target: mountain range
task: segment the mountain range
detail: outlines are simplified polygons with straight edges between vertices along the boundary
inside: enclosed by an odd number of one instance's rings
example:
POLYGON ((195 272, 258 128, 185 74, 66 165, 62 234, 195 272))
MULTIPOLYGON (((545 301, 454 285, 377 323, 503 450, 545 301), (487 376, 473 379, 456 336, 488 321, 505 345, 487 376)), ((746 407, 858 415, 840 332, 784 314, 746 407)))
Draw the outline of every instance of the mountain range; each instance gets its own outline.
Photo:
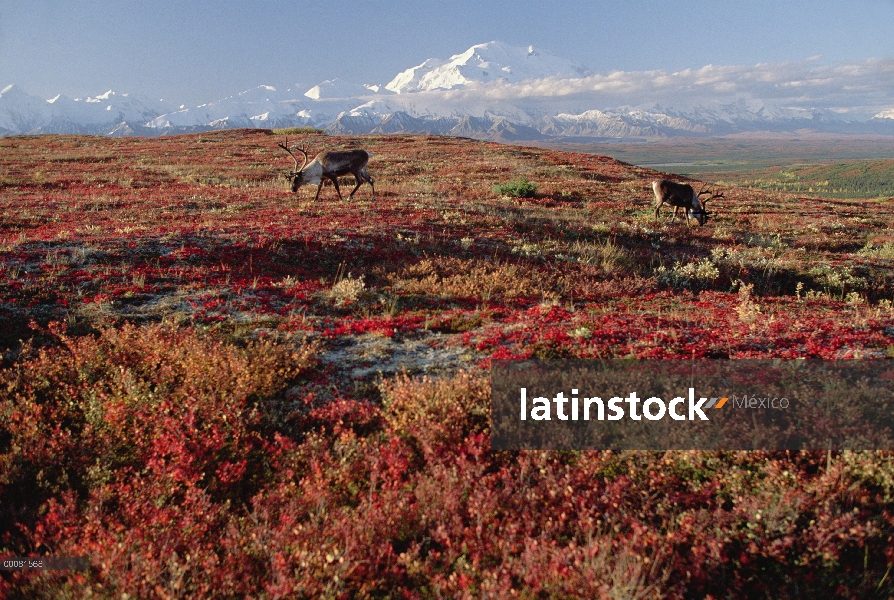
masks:
MULTIPOLYGON (((705 73, 718 77, 713 67, 671 74, 681 81, 695 81, 669 89, 658 74, 649 80, 650 73, 595 75, 584 66, 533 46, 517 47, 494 41, 474 46, 445 60, 432 58, 399 73, 387 84, 358 84, 333 78, 306 89, 297 87, 280 89, 264 85, 215 101, 191 107, 109 91, 98 96, 74 99, 61 95, 48 100, 27 93, 14 84, 0 90, 0 136, 47 133, 76 133, 110 135, 160 135, 234 127, 271 128, 309 126, 344 134, 389 133, 435 133, 501 141, 639 139, 679 136, 714 136, 744 132, 809 130, 822 132, 894 134, 894 109, 848 110, 801 98, 761 97, 759 93, 703 93, 711 89, 700 82, 705 73)), ((729 81, 714 85, 715 90, 728 89, 729 81)))

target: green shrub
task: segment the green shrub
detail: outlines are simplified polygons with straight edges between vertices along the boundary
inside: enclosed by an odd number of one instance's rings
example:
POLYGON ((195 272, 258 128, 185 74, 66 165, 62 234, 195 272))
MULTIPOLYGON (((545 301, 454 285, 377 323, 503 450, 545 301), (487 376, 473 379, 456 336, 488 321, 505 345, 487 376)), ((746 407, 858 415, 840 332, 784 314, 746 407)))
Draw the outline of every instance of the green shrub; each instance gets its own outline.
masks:
POLYGON ((536 184, 530 182, 525 178, 520 178, 508 183, 494 186, 493 190, 495 194, 507 196, 527 198, 534 197, 537 188, 536 184))

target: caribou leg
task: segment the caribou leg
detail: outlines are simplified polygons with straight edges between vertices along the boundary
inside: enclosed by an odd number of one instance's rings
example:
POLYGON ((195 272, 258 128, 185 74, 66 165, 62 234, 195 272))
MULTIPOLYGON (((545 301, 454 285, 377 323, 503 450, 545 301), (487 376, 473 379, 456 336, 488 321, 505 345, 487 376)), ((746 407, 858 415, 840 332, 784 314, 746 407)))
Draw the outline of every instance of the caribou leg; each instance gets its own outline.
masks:
POLYGON ((318 187, 314 200, 315 202, 318 200, 324 181, 321 177, 318 187))
POLYGON ((336 175, 329 178, 333 183, 338 195, 340 201, 344 201, 341 194, 336 175))
POLYGON ((367 171, 365 166, 361 171, 361 173, 365 180, 371 185, 372 191, 372 199, 374 200, 375 198, 374 181, 367 171))
POLYGON ((356 181, 356 185, 353 189, 349 195, 349 199, 353 199, 354 194, 360 187, 363 181, 364 181, 359 174, 354 174, 355 179, 356 181))
POLYGON ((369 183, 372 189, 372 200, 376 199, 375 198, 374 181, 373 179, 364 168, 359 171, 359 173, 355 173, 354 176, 356 181, 356 185, 350 194, 350 198, 353 198, 354 193, 359 189, 364 181, 369 183))

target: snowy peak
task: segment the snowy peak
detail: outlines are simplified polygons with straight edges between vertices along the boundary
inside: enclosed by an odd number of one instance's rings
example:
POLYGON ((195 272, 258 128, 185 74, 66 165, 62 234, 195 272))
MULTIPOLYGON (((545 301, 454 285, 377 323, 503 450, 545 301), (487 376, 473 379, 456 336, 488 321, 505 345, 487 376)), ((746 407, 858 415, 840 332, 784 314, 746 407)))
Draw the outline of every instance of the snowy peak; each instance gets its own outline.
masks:
POLYGON ((484 83, 501 80, 512 83, 528 79, 560 76, 571 78, 583 77, 591 73, 585 67, 567 59, 559 57, 546 50, 536 49, 532 46, 524 47, 515 47, 496 41, 473 46, 464 52, 453 56, 446 61, 434 58, 401 73, 385 86, 388 90, 400 93, 458 88, 477 82, 484 83))
POLYGON ((350 98, 366 96, 377 93, 380 86, 374 85, 362 85, 350 83, 344 81, 336 78, 324 81, 306 91, 303 96, 316 100, 332 98, 350 98))
POLYGON ((329 124, 341 112, 357 105, 361 100, 354 95, 344 99, 339 98, 340 91, 349 88, 371 94, 370 90, 363 86, 347 84, 340 86, 338 80, 330 80, 312 88, 318 94, 302 93, 303 86, 282 90, 271 86, 261 85, 220 100, 203 104, 190 108, 181 105, 180 110, 161 113, 143 122, 150 132, 161 133, 172 130, 188 131, 204 128, 264 127, 271 128, 329 124), (331 93, 337 99, 331 100, 327 95, 331 93))
POLYGON ((41 98, 27 93, 22 90, 20 86, 13 84, 4 87, 0 92, 0 101, 11 103, 9 102, 24 103, 37 103, 46 102, 41 98))
POLYGON ((430 72, 444 65, 445 61, 433 58, 428 59, 418 66, 412 67, 400 73, 390 82, 386 84, 385 89, 398 93, 419 90, 422 78, 430 72))
POLYGON ((105 101, 111 101, 112 97, 116 95, 111 89, 103 94, 98 95, 94 97, 88 97, 83 101, 90 103, 97 103, 105 101))
POLYGON ((47 120, 51 105, 42 98, 28 94, 15 85, 9 85, 0 90, 0 134, 26 132, 40 125, 47 120))

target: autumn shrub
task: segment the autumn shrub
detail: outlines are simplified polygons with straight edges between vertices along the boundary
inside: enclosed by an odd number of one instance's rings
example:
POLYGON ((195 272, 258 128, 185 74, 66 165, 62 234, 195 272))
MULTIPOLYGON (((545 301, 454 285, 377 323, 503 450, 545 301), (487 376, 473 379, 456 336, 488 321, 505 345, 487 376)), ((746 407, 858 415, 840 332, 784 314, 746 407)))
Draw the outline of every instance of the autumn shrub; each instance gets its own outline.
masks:
POLYGON ((487 301, 494 299, 513 299, 528 296, 539 296, 551 289, 554 277, 528 265, 503 264, 480 260, 465 260, 454 258, 442 258, 436 261, 427 259, 405 268, 394 279, 395 287, 405 293, 446 297, 477 298, 487 301))
MULTIPOLYGON (((121 561, 130 562, 127 553, 138 550, 146 568, 175 577, 172 564, 198 549, 190 539, 211 543, 212 532, 226 515, 226 505, 244 503, 270 475, 267 453, 271 430, 266 402, 314 361, 315 350, 310 345, 297 349, 263 340, 239 348, 187 330, 158 325, 143 327, 126 325, 118 329, 105 329, 96 337, 72 338, 61 332, 58 346, 45 348, 1 374, 3 395, 0 401, 0 439, 4 440, 0 457, 0 495, 4 498, 1 536, 4 548, 25 555, 42 546, 56 553, 90 554, 89 550, 120 543, 121 561), (157 545, 156 526, 169 532, 164 553, 157 545), (143 554, 154 546, 160 552, 143 554)), ((201 569, 200 564, 176 568, 201 569)), ((192 577, 187 571, 177 577, 192 577)))
POLYGON ((838 267, 831 265, 823 264, 812 267, 807 274, 813 277, 816 282, 823 287, 827 294, 837 290, 837 295, 840 299, 844 299, 846 291, 858 289, 863 289, 867 286, 867 282, 865 278, 854 273, 854 268, 847 266, 838 267))
POLYGON ((577 240, 568 246, 569 257, 578 262, 599 267, 605 275, 620 275, 634 266, 634 261, 630 254, 630 252, 609 237, 599 242, 586 242, 577 240))
POLYGON ((415 437, 430 447, 459 442, 466 435, 488 431, 490 403, 490 385, 487 377, 469 372, 462 372, 454 376, 440 379, 416 378, 402 375, 382 384, 383 406, 383 416, 386 423, 393 431, 415 437))
POLYGON ((674 287, 700 289, 709 288, 720 275, 720 271, 710 259, 706 258, 700 261, 687 263, 676 262, 672 269, 668 269, 662 265, 656 271, 659 281, 674 287))
POLYGON ((332 300, 336 306, 342 306, 354 302, 359 299, 366 288, 363 275, 355 279, 350 272, 348 275, 338 279, 325 296, 332 300))

